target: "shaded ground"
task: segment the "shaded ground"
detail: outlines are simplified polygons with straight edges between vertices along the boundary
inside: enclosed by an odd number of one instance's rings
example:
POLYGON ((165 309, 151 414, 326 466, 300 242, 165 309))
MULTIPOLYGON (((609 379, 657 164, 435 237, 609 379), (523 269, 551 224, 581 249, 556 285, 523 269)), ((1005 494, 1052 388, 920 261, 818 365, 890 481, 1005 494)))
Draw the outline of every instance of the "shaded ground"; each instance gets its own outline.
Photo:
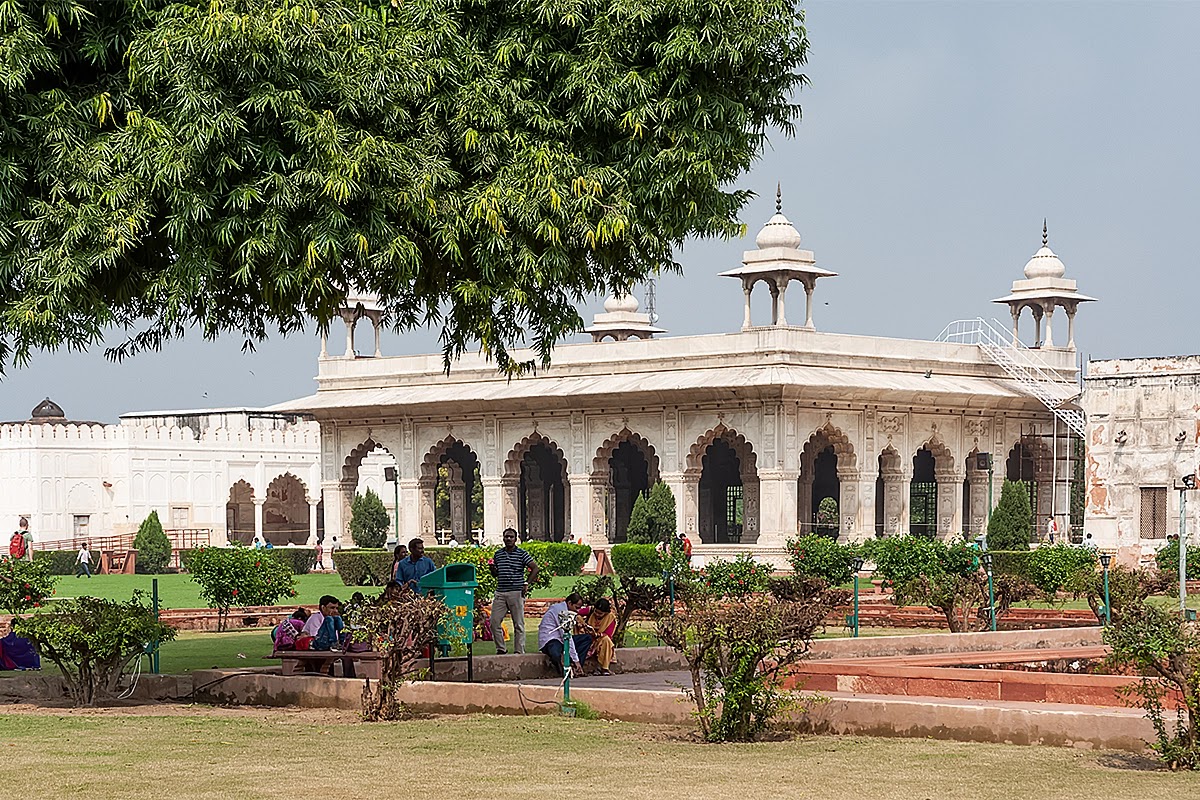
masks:
POLYGON ((493 717, 431 718, 384 724, 357 724, 345 713, 172 706, 153 710, 0 714, 5 756, 0 761, 0 783, 9 797, 84 797, 94 800, 160 795, 164 790, 179 798, 293 798, 300 795, 342 800, 364 797, 544 798, 551 795, 615 798, 677 797, 854 798, 866 797, 1044 800, 1107 797, 1198 796, 1200 775, 1161 772, 1153 762, 1123 754, 1082 752, 1065 749, 860 738, 806 738, 746 745, 703 745, 684 729, 555 718, 493 717))

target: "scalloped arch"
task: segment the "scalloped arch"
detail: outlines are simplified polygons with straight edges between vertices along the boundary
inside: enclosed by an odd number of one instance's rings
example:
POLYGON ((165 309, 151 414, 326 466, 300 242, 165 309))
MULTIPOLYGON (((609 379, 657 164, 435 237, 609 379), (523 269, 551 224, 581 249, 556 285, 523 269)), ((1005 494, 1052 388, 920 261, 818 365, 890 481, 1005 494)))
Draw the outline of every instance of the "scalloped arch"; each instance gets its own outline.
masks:
POLYGON ((939 477, 952 475, 957 471, 954 457, 948 446, 936 435, 931 437, 917 449, 917 453, 923 449, 928 450, 933 455, 935 466, 935 476, 939 477))
POLYGON ((373 437, 368 437, 366 440, 351 450, 344 461, 342 469, 343 480, 356 480, 358 476, 358 471, 364 458, 377 449, 393 457, 398 469, 399 461, 391 451, 383 445, 375 441, 373 437))
POLYGON ((688 472, 699 473, 703 468, 703 460, 707 450, 716 440, 722 439, 733 449, 738 456, 743 474, 757 474, 757 456, 750 442, 735 430, 720 423, 699 437, 690 449, 686 462, 688 472))
POLYGON ((462 440, 452 434, 445 437, 429 449, 423 459, 420 469, 420 477, 424 480, 436 480, 438 467, 447 451, 456 444, 460 445, 479 462, 478 454, 462 440))
POLYGON ((624 442, 629 442, 640 450, 647 463, 648 480, 651 485, 659 481, 660 467, 659 458, 654 448, 646 438, 625 427, 620 431, 608 437, 597 450, 593 462, 592 474, 602 474, 607 475, 610 468, 609 461, 618 447, 624 442))
POLYGON ((518 442, 510 451, 504 463, 503 478, 519 478, 521 474, 521 464, 526 454, 533 448, 539 445, 546 447, 555 458, 560 467, 562 476, 565 480, 569 474, 568 464, 563 451, 556 443, 539 432, 535 431, 518 442))
POLYGON ((844 472, 858 470, 857 456, 852 443, 842 430, 831 423, 827 423, 812 433, 802 449, 803 455, 816 457, 826 446, 832 446, 837 457, 838 472, 844 472))

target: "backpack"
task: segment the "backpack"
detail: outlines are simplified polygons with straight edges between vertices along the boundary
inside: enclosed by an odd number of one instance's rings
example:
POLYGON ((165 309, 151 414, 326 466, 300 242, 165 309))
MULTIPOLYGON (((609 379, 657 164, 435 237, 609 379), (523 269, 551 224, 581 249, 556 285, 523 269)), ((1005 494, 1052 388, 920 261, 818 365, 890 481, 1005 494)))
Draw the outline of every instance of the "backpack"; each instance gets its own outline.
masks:
POLYGON ((19 531, 13 533, 9 549, 11 558, 20 559, 25 557, 26 553, 26 545, 24 535, 19 531))

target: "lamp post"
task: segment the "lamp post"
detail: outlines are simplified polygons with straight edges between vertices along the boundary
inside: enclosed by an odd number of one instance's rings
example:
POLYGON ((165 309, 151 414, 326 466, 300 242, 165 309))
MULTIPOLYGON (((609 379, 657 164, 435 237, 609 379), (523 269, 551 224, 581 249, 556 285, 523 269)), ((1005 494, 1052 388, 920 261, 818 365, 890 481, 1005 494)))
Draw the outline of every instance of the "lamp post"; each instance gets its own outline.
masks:
POLYGON ((988 453, 977 453, 976 458, 976 469, 982 469, 986 468, 988 473, 988 498, 986 520, 986 525, 990 525, 990 519, 992 511, 994 466, 993 465, 992 455, 989 451, 988 453))
POLYGON ((1176 485, 1180 496, 1179 549, 1179 595, 1180 611, 1186 618, 1186 548, 1187 544, 1186 531, 1186 491, 1197 489, 1197 478, 1195 474, 1183 475, 1176 485))
POLYGON ((982 559, 987 575, 988 583, 989 605, 990 628, 992 632, 997 631, 992 565, 992 554, 985 550, 982 555, 982 559))
POLYGON ((384 474, 385 480, 393 483, 394 491, 394 511, 393 515, 396 544, 399 545, 399 511, 398 488, 398 470, 394 467, 385 467, 384 474))
POLYGON ((864 559, 857 556, 852 560, 853 576, 854 598, 852 622, 853 633, 853 637, 858 637, 860 633, 859 600, 859 575, 864 563, 864 559))
POLYGON ((1099 557, 1103 570, 1104 607, 1105 609, 1105 626, 1111 625, 1111 611, 1109 589, 1109 569, 1112 559, 1112 555, 1108 553, 1102 553, 1099 557))

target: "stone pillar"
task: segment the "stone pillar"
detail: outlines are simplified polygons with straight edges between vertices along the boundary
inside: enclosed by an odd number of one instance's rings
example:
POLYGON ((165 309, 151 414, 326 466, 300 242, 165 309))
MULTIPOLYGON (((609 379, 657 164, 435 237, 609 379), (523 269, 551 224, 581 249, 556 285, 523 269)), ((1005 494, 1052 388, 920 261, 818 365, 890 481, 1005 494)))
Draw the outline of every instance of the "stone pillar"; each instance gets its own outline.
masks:
POLYGON ((586 543, 590 542, 593 524, 588 475, 575 473, 568 476, 568 484, 565 491, 569 494, 569 498, 565 500, 566 509, 570 516, 565 520, 568 527, 568 535, 571 541, 576 541, 581 539, 586 543))
POLYGON ((969 483, 970 505, 970 519, 964 519, 964 529, 972 538, 986 532, 986 527, 988 515, 988 484, 987 472, 971 468, 967 473, 967 479, 969 483))
POLYGON ((677 472, 673 473, 661 473, 660 480, 670 488, 675 499, 676 515, 676 532, 687 532, 687 523, 685 497, 686 491, 686 482, 684 474, 677 472))
POLYGON ((751 294, 752 296, 752 284, 748 279, 743 279, 743 288, 745 304, 743 330, 752 328, 751 294))
POLYGON ((876 481, 874 477, 865 477, 860 473, 847 472, 844 477, 839 472, 841 502, 840 517, 841 531, 840 540, 852 542, 860 542, 874 537, 875 525, 876 481))
POLYGON ((502 479, 498 477, 485 477, 481 478, 483 488, 484 540, 492 544, 499 544, 502 540, 501 534, 504 527, 503 518, 503 494, 502 479))
POLYGON ((327 551, 331 543, 331 537, 337 536, 341 546, 349 546, 347 533, 351 515, 351 505, 357 485, 356 481, 333 480, 322 482, 326 539, 325 544, 327 551))
POLYGON ((800 459, 800 471, 798 479, 797 512, 798 529, 802 534, 814 532, 813 521, 814 511, 812 499, 812 489, 814 477, 815 461, 815 455, 802 451, 800 459))
POLYGON ((306 497, 306 501, 309 509, 309 535, 305 546, 311 548, 317 544, 318 526, 318 498, 306 497))
POLYGON ((797 504, 798 477, 795 472, 778 470, 764 471, 759 472, 757 481, 752 478, 743 478, 744 529, 742 544, 754 543, 762 547, 782 548, 790 538, 795 537, 797 532, 796 512, 797 504), (757 539, 751 538, 752 507, 757 507, 759 522, 757 539))
POLYGON ((468 502, 465 483, 462 476, 462 467, 456 462, 450 461, 446 463, 448 474, 447 488, 449 500, 450 521, 451 533, 459 543, 465 542, 467 508, 468 502))
POLYGON ((785 299, 788 282, 786 279, 779 284, 777 301, 778 309, 778 315, 777 324, 781 326, 787 326, 785 306, 785 299))
POLYGON ((963 474, 947 471, 934 473, 937 483, 937 503, 936 534, 939 539, 946 540, 954 537, 963 532, 962 490, 964 478, 963 474))
POLYGON ((589 545, 594 549, 606 549, 610 546, 606 513, 607 474, 602 473, 591 475, 587 483, 588 497, 587 502, 591 526, 588 536, 589 545))
POLYGON ((694 545, 701 542, 700 531, 700 519, 699 510, 700 506, 699 473, 683 473, 683 493, 677 500, 679 517, 682 525, 677 530, 684 532, 694 545))
POLYGON ((909 511, 910 507, 911 476, 904 473, 884 473, 884 533, 889 536, 904 535, 909 533, 910 523, 909 511))
POLYGON ((511 528, 519 531, 519 477, 503 477, 501 481, 502 529, 511 528))
POLYGON ((1053 347, 1052 320, 1055 308, 1053 301, 1049 301, 1044 305, 1045 327, 1045 338, 1044 347, 1053 347))
POLYGON ((328 356, 327 348, 328 340, 327 332, 321 331, 320 338, 321 347, 319 357, 321 359, 326 359, 328 356))
POLYGON ((374 357, 381 357, 381 320, 377 317, 372 317, 372 323, 374 331, 375 347, 374 357))
POLYGON ((1019 329, 1020 307, 1018 304, 1011 307, 1011 313, 1013 321, 1013 345, 1016 346, 1019 342, 1019 329))
POLYGON ((398 544, 406 544, 410 540, 418 535, 421 527, 420 518, 420 508, 421 502, 420 483, 418 479, 398 480, 399 498, 399 507, 398 511, 399 519, 399 539, 398 544))
POLYGON ((435 512, 436 504, 435 492, 436 488, 436 479, 423 478, 418 483, 418 512, 417 516, 418 526, 415 536, 420 538, 428 544, 432 544, 435 538, 436 520, 435 512))
POLYGON ((815 288, 815 280, 810 280, 803 283, 806 294, 806 316, 805 327, 811 330, 815 329, 813 318, 813 296, 815 288))
POLYGON ((779 294, 778 284, 773 281, 769 283, 771 298, 771 311, 772 317, 771 325, 778 325, 780 313, 779 294))
POLYGON ((1042 323, 1043 311, 1041 307, 1034 304, 1031 308, 1035 322, 1035 338, 1033 347, 1042 347, 1042 323))
POLYGON ((349 315, 343 314, 343 318, 346 328, 346 350, 344 356, 347 358, 355 358, 354 342, 356 321, 353 315, 349 315))
POLYGON ((697 483, 697 504, 698 508, 696 519, 698 538, 698 542, 704 542, 711 543, 715 541, 715 526, 713 517, 712 498, 712 491, 710 487, 697 483))
POLYGON ((263 510, 265 503, 265 498, 256 497, 253 498, 254 508, 254 536, 261 542, 266 543, 264 531, 263 518, 263 510))
POLYGON ((1075 334, 1074 321, 1077 308, 1073 306, 1065 306, 1064 309, 1068 319, 1068 349, 1072 350, 1076 350, 1075 339, 1075 334))

